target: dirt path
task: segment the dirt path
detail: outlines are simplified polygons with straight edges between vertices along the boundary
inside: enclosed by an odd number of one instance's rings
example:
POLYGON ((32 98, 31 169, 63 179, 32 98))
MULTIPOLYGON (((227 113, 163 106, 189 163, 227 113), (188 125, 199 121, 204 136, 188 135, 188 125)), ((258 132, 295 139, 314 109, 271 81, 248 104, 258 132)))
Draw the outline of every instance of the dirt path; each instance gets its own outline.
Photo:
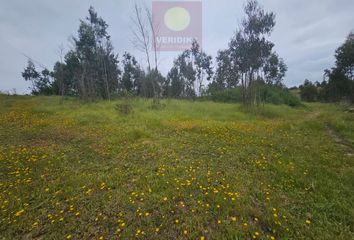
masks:
POLYGON ((327 124, 325 125, 327 133, 331 138, 339 147, 343 149, 347 156, 349 156, 353 157, 354 155, 354 150, 351 144, 349 143, 344 139, 332 128, 327 124))
MULTIPOLYGON (((349 143, 342 137, 341 138, 340 134, 331 127, 326 123, 325 124, 326 131, 329 136, 345 153, 348 156, 354 157, 354 150, 353 146, 349 143)), ((320 112, 314 111, 313 111, 309 113, 307 117, 310 120, 314 120, 318 117, 319 113, 320 112)))

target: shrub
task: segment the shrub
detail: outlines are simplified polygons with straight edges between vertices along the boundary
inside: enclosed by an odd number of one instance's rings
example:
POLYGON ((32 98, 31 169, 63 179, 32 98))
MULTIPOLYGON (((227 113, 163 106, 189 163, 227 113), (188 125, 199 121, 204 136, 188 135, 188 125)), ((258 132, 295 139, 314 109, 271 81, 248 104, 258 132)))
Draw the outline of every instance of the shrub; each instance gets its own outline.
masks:
POLYGON ((115 108, 118 112, 122 114, 127 115, 133 112, 133 108, 132 108, 131 104, 127 103, 119 103, 117 104, 116 104, 115 108))
POLYGON ((313 102, 317 101, 318 95, 318 90, 316 86, 313 83, 306 79, 303 85, 300 85, 300 92, 301 100, 309 102, 313 102))
POLYGON ((150 109, 156 110, 160 110, 165 108, 166 106, 165 104, 161 103, 159 99, 155 98, 154 97, 151 106, 150 104, 150 109))
MULTIPOLYGON (((269 85, 265 84, 258 85, 258 97, 261 103, 269 103, 277 105, 284 104, 292 107, 301 106, 302 104, 300 100, 295 96, 287 89, 279 87, 269 85)), ((236 87, 238 88, 227 89, 220 91, 215 91, 211 92, 207 98, 211 100, 216 102, 237 103, 242 103, 242 96, 241 87, 236 87)))
POLYGON ((215 91, 211 92, 210 97, 209 95, 210 100, 217 102, 227 102, 225 103, 241 102, 242 100, 242 96, 241 89, 239 88, 234 88, 230 89, 226 89, 222 91, 215 91))

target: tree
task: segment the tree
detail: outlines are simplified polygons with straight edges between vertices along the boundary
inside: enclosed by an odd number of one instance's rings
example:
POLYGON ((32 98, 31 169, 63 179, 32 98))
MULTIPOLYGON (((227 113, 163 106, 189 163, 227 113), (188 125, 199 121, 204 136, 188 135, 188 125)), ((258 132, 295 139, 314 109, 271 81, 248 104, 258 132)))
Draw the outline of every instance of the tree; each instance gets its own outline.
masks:
POLYGON ((167 76, 166 81, 163 88, 164 90, 164 94, 162 95, 169 97, 175 97, 173 98, 179 97, 183 95, 184 85, 184 84, 179 75, 179 70, 177 66, 175 66, 168 72, 167 76))
POLYGON ((27 66, 22 73, 23 78, 27 81, 31 81, 31 93, 34 95, 49 95, 53 93, 52 83, 51 79, 52 75, 52 73, 47 69, 42 70, 42 72, 38 72, 35 67, 33 61, 29 59, 28 62, 27 66))
POLYGON ((323 88, 321 96, 327 101, 332 101, 337 102, 343 100, 354 102, 354 34, 352 31, 348 36, 345 42, 336 50, 335 55, 336 60, 335 67, 330 70, 328 69, 325 70, 324 75, 325 82, 323 88))
POLYGON ((152 71, 151 70, 150 51, 151 37, 150 30, 147 17, 143 12, 142 8, 136 3, 134 5, 134 14, 132 18, 134 26, 133 30, 132 28, 134 38, 133 43, 136 48, 140 50, 145 54, 148 66, 148 72, 152 71))
POLYGON ((134 56, 126 52, 125 52, 123 56, 123 61, 122 59, 123 67, 123 73, 121 81, 121 85, 120 88, 126 91, 130 92, 135 91, 140 92, 141 84, 141 71, 140 66, 139 66, 137 61, 134 56))
POLYGON ((242 91, 242 100, 244 105, 254 105, 259 100, 256 81, 265 79, 270 83, 274 83, 279 86, 287 69, 285 63, 274 53, 272 51, 274 44, 267 39, 270 35, 275 25, 275 14, 271 12, 265 12, 256 0, 249 0, 246 4, 244 9, 246 16, 242 21, 240 27, 231 40, 227 52, 227 57, 222 55, 224 63, 222 62, 221 67, 228 67, 228 70, 222 69, 216 71, 220 73, 224 73, 230 71, 234 71, 241 83, 242 91))
POLYGON ((169 89, 169 93, 174 97, 186 97, 193 98, 198 95, 201 95, 204 80, 210 80, 213 74, 212 65, 212 58, 200 49, 199 45, 194 39, 191 49, 186 50, 179 55, 175 60, 173 66, 167 75, 167 79, 166 83, 170 85, 164 87, 165 89, 169 89))
POLYGON ((338 68, 333 68, 330 72, 328 76, 328 81, 326 81, 323 90, 325 94, 321 94, 325 96, 324 97, 325 101, 336 102, 342 101, 343 100, 347 100, 353 102, 354 102, 354 81, 348 78, 342 70, 338 68))
POLYGON ((53 92, 52 84, 51 77, 52 79, 52 74, 48 69, 44 69, 41 73, 38 81, 35 81, 35 84, 37 92, 40 95, 51 95, 53 92))
POLYGON ((313 102, 317 100, 318 97, 318 93, 317 88, 312 82, 307 79, 304 82, 304 84, 299 86, 300 92, 301 100, 309 102, 313 102))
POLYGON ((53 76, 61 94, 71 94, 78 95, 84 100, 93 100, 101 98, 110 100, 113 93, 117 91, 118 87, 118 80, 121 73, 118 64, 118 57, 114 52, 113 46, 110 40, 110 35, 107 33, 108 25, 97 13, 92 6, 89 9, 89 16, 84 20, 80 20, 80 24, 77 37, 73 37, 73 49, 68 52, 65 56, 65 62, 60 61, 55 64, 53 76))
POLYGON ((344 44, 337 49, 335 53, 336 63, 336 67, 350 80, 354 80, 354 32, 351 32, 348 36, 344 44))
POLYGON ((145 54, 148 66, 148 71, 145 77, 144 87, 144 92, 146 93, 150 91, 149 87, 152 87, 153 97, 158 99, 161 93, 160 85, 161 79, 161 74, 158 70, 158 53, 157 55, 158 47, 156 39, 158 30, 153 23, 153 19, 152 14, 146 6, 143 10, 136 2, 134 8, 134 14, 132 18, 134 26, 132 30, 134 38, 133 42, 134 46, 145 54), (152 68, 150 53, 152 47, 154 54, 154 68, 152 68), (157 77, 157 79, 152 79, 152 77, 157 77))
POLYGON ((249 0, 246 4, 244 9, 246 16, 242 21, 240 26, 231 40, 229 44, 229 48, 218 53, 216 74, 213 83, 209 85, 210 91, 219 91, 225 88, 232 88, 237 87, 240 83, 242 91, 242 102, 246 105, 253 105, 262 100, 259 87, 263 85, 263 81, 270 85, 281 86, 286 72, 287 68, 284 62, 276 53, 272 51, 274 44, 267 39, 270 35, 275 25, 275 16, 273 12, 266 13, 256 0, 249 0))
POLYGON ((271 85, 281 86, 282 82, 283 79, 287 70, 287 67, 284 62, 283 59, 279 58, 277 54, 274 51, 269 57, 265 63, 263 70, 266 83, 267 83, 271 85))
POLYGON ((214 89, 215 90, 222 90, 226 88, 233 88, 237 86, 239 82, 239 77, 240 79, 238 68, 237 70, 237 65, 233 60, 231 56, 230 51, 228 48, 227 50, 223 50, 218 52, 218 54, 216 58, 217 64, 216 73, 214 79, 214 80, 209 86, 209 87, 214 89))
POLYGON ((192 55, 190 50, 186 50, 175 59, 172 69, 168 72, 167 78, 170 85, 170 92, 173 97, 195 97, 194 85, 196 78, 196 72, 194 68, 193 69, 192 55))
POLYGON ((200 47, 197 41, 193 39, 192 46, 190 52, 191 53, 194 60, 192 64, 195 68, 197 84, 195 85, 197 86, 196 91, 197 95, 201 95, 203 84, 206 75, 206 80, 209 81, 212 77, 213 73, 212 66, 212 57, 208 55, 200 49, 200 47))
POLYGON ((165 79, 158 70, 154 69, 153 69, 141 78, 140 95, 144 97, 153 98, 153 104, 159 104, 159 98, 162 94, 163 90, 161 86, 166 81, 165 79))
POLYGON ((35 66, 32 60, 29 59, 27 65, 27 66, 22 73, 22 77, 27 81, 30 81, 31 83, 31 90, 32 94, 36 93, 37 91, 35 82, 39 79, 40 75, 35 68, 35 66))
POLYGON ((61 99, 60 102, 62 103, 64 100, 65 91, 65 87, 64 70, 65 66, 63 63, 64 46, 61 44, 58 49, 58 53, 60 61, 55 63, 52 75, 58 81, 54 81, 53 86, 53 90, 55 94, 61 95, 61 99))
MULTIPOLYGON (((73 95, 79 95, 84 92, 84 83, 81 81, 82 67, 76 51, 69 51, 65 56, 65 62, 63 66, 62 65, 63 71, 63 76, 64 80, 63 84, 64 90, 64 94, 73 95)), ((59 72, 57 77, 61 77, 60 72, 59 72)))
POLYGON ((81 20, 81 22, 78 33, 78 38, 74 39, 76 46, 77 55, 80 61, 81 68, 80 87, 80 91, 84 98, 93 99, 100 97, 110 100, 111 90, 117 87, 118 80, 117 82, 118 69, 117 65, 118 61, 113 51, 113 47, 110 41, 110 37, 107 32, 108 25, 102 18, 98 16, 92 6, 89 10, 89 15, 86 19, 86 21, 81 20))

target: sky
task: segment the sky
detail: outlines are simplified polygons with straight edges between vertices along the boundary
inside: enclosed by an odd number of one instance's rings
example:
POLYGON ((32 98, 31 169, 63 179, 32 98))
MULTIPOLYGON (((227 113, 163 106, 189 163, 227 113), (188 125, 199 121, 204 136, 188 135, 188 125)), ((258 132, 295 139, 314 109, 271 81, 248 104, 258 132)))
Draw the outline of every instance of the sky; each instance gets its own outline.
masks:
MULTIPOLYGON (((71 48, 70 38, 76 35, 80 20, 87 16, 89 7, 93 6, 101 17, 109 24, 108 32, 111 36, 115 52, 121 56, 126 51, 134 54, 142 66, 146 66, 146 61, 143 54, 135 48, 132 43, 133 35, 131 30, 133 26, 132 19, 134 1, 122 0, 63 0, 59 1, 37 0, 26 1, 20 0, 0 0, 0 91, 8 91, 15 89, 18 94, 28 93, 29 84, 22 78, 21 73, 27 64, 27 57, 32 58, 37 65, 43 65, 50 69, 60 57, 59 46, 63 45, 66 52, 71 48)), ((333 66, 335 60, 333 56, 336 48, 342 44, 349 32, 354 30, 354 0, 258 0, 266 11, 273 11, 276 15, 276 25, 270 39, 275 45, 274 50, 284 59, 289 69, 283 82, 289 87, 301 84, 306 78, 312 81, 322 81, 323 71, 333 66)), ((202 0, 203 50, 215 58, 219 49, 225 49, 244 15, 243 11, 244 1, 234 0, 202 0)), ((166 74, 171 67, 174 59, 180 52, 160 52, 159 57, 159 67, 162 73, 166 74)), ((151 0, 137 0, 138 3, 151 7, 151 0)))

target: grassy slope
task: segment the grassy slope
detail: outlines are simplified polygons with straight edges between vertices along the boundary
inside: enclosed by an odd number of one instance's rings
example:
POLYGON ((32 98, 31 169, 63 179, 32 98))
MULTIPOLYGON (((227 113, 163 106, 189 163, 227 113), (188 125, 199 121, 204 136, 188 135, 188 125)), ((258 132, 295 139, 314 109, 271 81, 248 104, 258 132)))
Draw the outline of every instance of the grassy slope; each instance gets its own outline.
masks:
POLYGON ((336 128, 350 139, 353 129, 353 115, 339 111, 336 107, 325 105, 313 105, 309 108, 293 109, 283 106, 266 106, 256 113, 248 113, 237 105, 206 102, 164 101, 166 108, 159 110, 149 109, 150 102, 133 100, 134 113, 127 116, 119 115, 114 109, 116 102, 106 103, 82 104, 71 98, 61 105, 57 97, 0 97, 0 239, 32 238, 57 239, 69 238, 76 239, 122 238, 161 239, 246 239, 349 239, 354 237, 354 160, 339 148, 326 133, 324 123, 329 121, 335 126, 342 126, 341 121, 346 121, 345 128, 336 128), (332 111, 341 112, 334 118, 330 118, 332 111), (318 111, 316 116, 311 109, 318 111))
POLYGON ((326 124, 330 127, 337 131, 344 140, 354 145, 354 114, 346 112, 349 108, 346 106, 315 104, 310 105, 314 111, 319 111, 319 118, 326 124))

